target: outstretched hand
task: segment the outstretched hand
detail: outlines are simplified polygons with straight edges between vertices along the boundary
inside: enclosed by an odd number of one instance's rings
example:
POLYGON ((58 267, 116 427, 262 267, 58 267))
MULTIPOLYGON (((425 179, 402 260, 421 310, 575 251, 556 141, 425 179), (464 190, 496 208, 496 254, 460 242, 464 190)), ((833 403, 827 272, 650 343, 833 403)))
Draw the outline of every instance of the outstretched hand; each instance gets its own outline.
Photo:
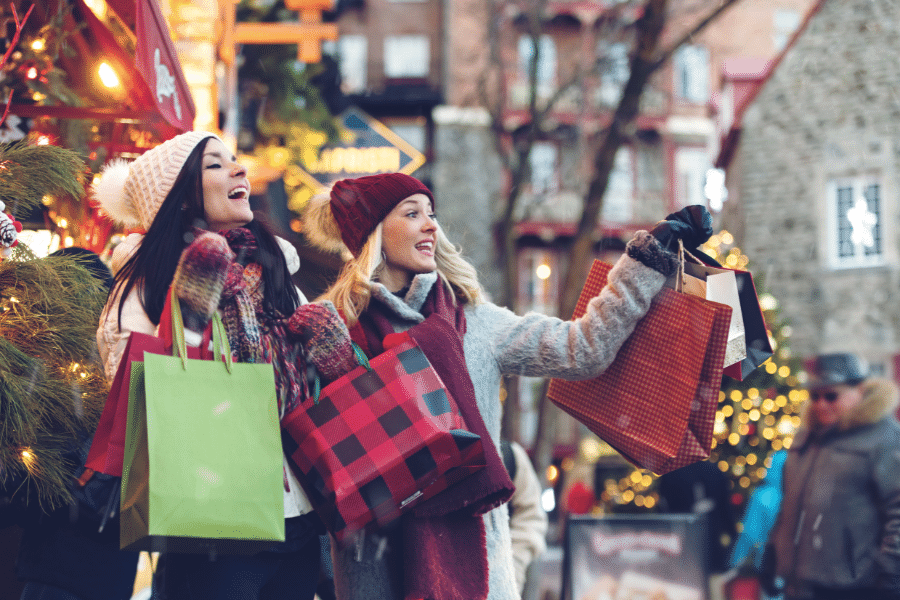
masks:
POLYGON ((677 240, 681 240, 686 248, 695 249, 707 241, 713 235, 712 218, 706 207, 700 205, 691 205, 667 216, 665 220, 658 222, 650 232, 665 249, 674 250, 677 246, 677 240))

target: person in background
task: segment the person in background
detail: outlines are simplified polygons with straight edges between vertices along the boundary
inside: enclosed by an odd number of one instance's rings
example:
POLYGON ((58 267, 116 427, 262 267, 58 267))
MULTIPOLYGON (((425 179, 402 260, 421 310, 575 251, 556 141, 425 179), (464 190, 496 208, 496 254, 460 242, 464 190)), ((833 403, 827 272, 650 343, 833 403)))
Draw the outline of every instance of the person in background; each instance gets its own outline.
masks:
POLYGON ((518 442, 501 439, 500 445, 503 461, 515 486, 515 490, 508 504, 510 533, 516 581, 520 594, 524 592, 528 567, 546 548, 546 536, 548 529, 548 517, 541 504, 542 489, 539 478, 525 449, 518 442))
MULTIPOLYGON (((115 492, 120 480, 109 476, 97 475, 82 486, 73 479, 72 489, 75 502, 48 513, 37 507, 27 507, 16 566, 17 577, 25 583, 20 600, 127 600, 132 595, 139 553, 119 550, 118 511, 108 511, 110 502, 119 499, 115 492)), ((112 274, 96 254, 84 248, 72 247, 58 250, 50 256, 72 256, 96 278, 105 284, 105 294, 113 284, 112 274)), ((91 441, 90 436, 82 443, 74 462, 84 464, 91 441)))
POLYGON ((335 284, 323 295, 339 309, 355 340, 370 357, 383 353, 386 336, 404 333, 417 342, 457 402, 470 430, 493 442, 485 445, 487 467, 429 500, 434 512, 420 505, 402 517, 397 529, 365 534, 347 548, 334 550, 335 589, 340 600, 421 598, 518 599, 506 503, 513 486, 499 456, 500 380, 504 374, 581 379, 597 377, 612 361, 678 262, 668 247, 680 238, 692 249, 712 235, 711 218, 702 206, 682 210, 649 232, 638 231, 609 275, 609 284, 589 304, 585 316, 570 322, 533 313, 521 316, 487 301, 475 270, 448 239, 435 218, 435 196, 421 181, 400 172, 337 181, 328 194, 312 198, 304 216, 304 232, 312 242, 336 249, 342 241, 352 255, 335 284))
POLYGON ((780 450, 771 455, 771 462, 765 477, 751 495, 742 522, 742 529, 734 545, 729 563, 729 568, 738 568, 748 561, 752 561, 753 570, 758 574, 762 574, 764 550, 771 530, 777 518, 781 506, 782 494, 783 469, 787 456, 787 450, 780 450))
POLYGON ((900 428, 894 416, 898 400, 897 386, 889 380, 871 378, 859 357, 848 352, 818 355, 808 375, 809 401, 802 416, 802 425, 796 434, 788 451, 783 473, 783 496, 779 516, 771 532, 767 553, 773 553, 774 574, 784 579, 786 600, 900 600, 900 428))
MULTIPOLYGON (((307 303, 290 278, 300 268, 296 250, 256 219, 250 207, 248 173, 221 139, 212 133, 187 131, 150 150, 131 163, 116 161, 107 165, 93 191, 105 213, 126 227, 141 228, 116 247, 112 261, 116 281, 100 320, 96 338, 108 379, 112 381, 131 331, 155 336, 169 288, 174 289, 182 308, 188 344, 199 345, 203 329, 216 311, 220 311, 234 357, 238 361, 275 363, 276 402, 281 415, 306 397, 307 357, 318 337, 308 335, 307 323, 316 322, 317 331, 326 331, 332 310, 307 303)), ((319 577, 321 523, 285 461, 284 505, 286 540, 254 555, 242 556, 162 553, 153 581, 153 597, 166 599, 253 600, 312 600, 319 577)))

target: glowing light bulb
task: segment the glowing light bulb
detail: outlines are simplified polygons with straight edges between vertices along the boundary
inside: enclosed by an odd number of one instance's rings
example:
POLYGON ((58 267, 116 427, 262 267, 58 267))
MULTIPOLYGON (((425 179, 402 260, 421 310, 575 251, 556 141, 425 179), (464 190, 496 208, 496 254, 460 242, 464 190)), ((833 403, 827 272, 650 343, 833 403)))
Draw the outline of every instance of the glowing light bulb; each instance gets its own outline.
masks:
POLYGON ((117 88, 120 84, 120 80, 114 69, 106 62, 102 62, 98 68, 98 74, 104 86, 108 88, 117 88))

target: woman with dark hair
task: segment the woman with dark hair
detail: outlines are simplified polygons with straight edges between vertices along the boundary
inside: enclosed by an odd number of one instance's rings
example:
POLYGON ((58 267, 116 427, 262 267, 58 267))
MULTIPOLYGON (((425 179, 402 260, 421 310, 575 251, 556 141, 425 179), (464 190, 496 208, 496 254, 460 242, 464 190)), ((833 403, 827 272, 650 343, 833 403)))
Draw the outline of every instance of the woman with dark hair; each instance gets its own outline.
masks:
MULTIPOLYGON (((150 150, 133 162, 116 161, 107 166, 93 190, 105 212, 125 226, 142 231, 130 234, 115 250, 112 263, 115 281, 96 336, 108 379, 113 379, 129 335, 134 331, 155 335, 169 288, 174 288, 183 312, 188 344, 198 345, 207 322, 217 310, 221 313, 235 359, 241 362, 271 362, 275 363, 277 401, 281 416, 303 398, 307 388, 304 356, 316 353, 305 325, 316 320, 320 332, 327 329, 332 312, 319 305, 309 304, 290 279, 300 265, 295 249, 254 218, 249 202, 250 188, 246 170, 218 137, 210 133, 188 131, 150 150)), ((290 469, 285 467, 285 495, 286 541, 254 556, 219 556, 210 561, 205 555, 162 554, 154 581, 154 598, 312 599, 318 579, 320 523, 290 469)))

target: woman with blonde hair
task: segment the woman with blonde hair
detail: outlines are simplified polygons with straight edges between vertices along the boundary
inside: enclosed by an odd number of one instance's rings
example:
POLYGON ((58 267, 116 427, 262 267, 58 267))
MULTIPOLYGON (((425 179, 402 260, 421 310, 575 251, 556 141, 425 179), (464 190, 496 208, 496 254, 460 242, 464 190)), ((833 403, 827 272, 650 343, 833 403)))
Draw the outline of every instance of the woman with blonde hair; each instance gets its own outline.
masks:
POLYGON ((519 316, 486 300, 475 271, 445 235, 434 216, 434 194, 421 181, 399 172, 337 181, 328 195, 314 198, 305 217, 305 233, 314 244, 334 249, 342 243, 351 255, 335 285, 323 295, 341 311, 353 338, 370 357, 380 353, 404 332, 419 344, 456 401, 469 429, 494 443, 486 444, 486 467, 405 514, 396 528, 360 536, 349 548, 334 549, 335 581, 338 599, 475 599, 508 600, 520 598, 515 579, 506 505, 513 488, 498 452, 501 410, 500 379, 506 374, 573 379, 595 378, 608 366, 676 265, 676 257, 665 246, 681 237, 690 248, 701 244, 712 232, 709 214, 702 207, 689 207, 657 225, 653 234, 638 231, 610 274, 608 286, 590 302, 585 316, 570 322, 533 313, 519 316))

